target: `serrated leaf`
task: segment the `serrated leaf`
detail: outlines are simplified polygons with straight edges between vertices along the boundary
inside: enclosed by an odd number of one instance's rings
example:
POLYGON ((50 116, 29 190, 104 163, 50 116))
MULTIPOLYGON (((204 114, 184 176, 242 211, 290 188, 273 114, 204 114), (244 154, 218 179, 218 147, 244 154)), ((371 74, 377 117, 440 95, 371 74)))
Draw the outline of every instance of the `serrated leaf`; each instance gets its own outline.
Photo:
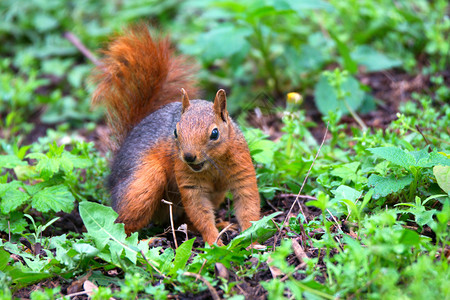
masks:
POLYGON ((349 180, 354 182, 365 183, 367 182, 367 178, 359 175, 358 173, 358 169, 360 165, 360 162, 354 162, 350 163, 347 163, 339 166, 331 171, 331 175, 339 177, 346 181, 349 180))
POLYGON ((174 275, 179 270, 183 270, 186 265, 186 264, 192 253, 192 249, 195 238, 189 240, 187 240, 176 249, 176 253, 173 267, 171 271, 170 270, 170 274, 174 275))
POLYGON ((8 189, 1 198, 1 202, 0 207, 3 214, 8 214, 26 202, 30 197, 27 193, 21 191, 16 188, 11 188, 13 189, 8 189))
POLYGON ((63 211, 68 213, 72 211, 74 207, 74 203, 75 199, 72 194, 69 190, 67 186, 61 184, 55 186, 47 187, 34 194, 32 200, 32 207, 42 212, 47 212, 51 210, 55 212, 63 211))
POLYGON ((89 159, 80 157, 69 152, 64 152, 62 155, 63 158, 71 161, 72 164, 74 168, 87 168, 92 166, 93 164, 91 160, 89 159))
POLYGON ((413 176, 410 174, 407 176, 401 178, 397 178, 392 175, 388 177, 382 177, 374 174, 369 177, 368 186, 373 187, 374 189, 374 193, 373 198, 378 199, 379 197, 383 197, 401 190, 412 182, 413 176))
POLYGON ((115 251, 114 255, 119 258, 124 248, 126 251, 126 257, 129 258, 134 264, 136 261, 137 251, 130 247, 137 247, 137 232, 132 235, 127 240, 123 224, 119 223, 114 223, 118 216, 118 215, 111 207, 107 207, 97 203, 89 202, 81 202, 79 205, 79 211, 82 219, 88 232, 88 235, 93 238, 97 248, 101 251, 109 244, 112 251, 115 251))
POLYGON ((252 226, 243 232, 232 240, 226 248, 230 250, 235 248, 239 246, 243 247, 247 247, 253 242, 262 243, 271 237, 275 234, 277 230, 272 219, 273 218, 282 212, 275 212, 268 216, 263 217, 258 221, 252 222, 252 226))
POLYGON ((44 155, 38 162, 36 166, 36 169, 40 174, 43 178, 51 178, 54 174, 58 172, 60 167, 60 160, 57 158, 52 157, 50 158, 44 155))
POLYGON ((0 231, 7 232, 15 233, 16 234, 20 234, 24 232, 28 224, 24 218, 22 212, 18 211, 11 211, 8 216, 1 216, 0 214, 0 231), (9 225, 8 223, 9 220, 9 225))
POLYGON ((410 151, 409 154, 410 155, 414 158, 414 166, 422 166, 428 162, 430 155, 428 152, 428 147, 425 148, 418 151, 410 151))
POLYGON ((17 156, 13 155, 0 155, 0 169, 3 168, 14 168, 17 166, 23 166, 27 165, 27 162, 20 160, 17 156))
POLYGON ((369 151, 373 154, 377 156, 387 160, 394 164, 401 166, 405 168, 409 169, 410 167, 415 165, 415 160, 413 156, 401 149, 396 147, 379 147, 377 148, 372 148, 366 149, 369 151))
POLYGON ((448 166, 435 166, 433 169, 433 173, 435 176, 439 187, 447 193, 450 193, 450 167, 448 166))
POLYGON ((429 158, 425 165, 425 167, 431 167, 439 165, 446 166, 450 166, 450 158, 447 157, 439 152, 433 151, 433 152, 429 154, 429 158))

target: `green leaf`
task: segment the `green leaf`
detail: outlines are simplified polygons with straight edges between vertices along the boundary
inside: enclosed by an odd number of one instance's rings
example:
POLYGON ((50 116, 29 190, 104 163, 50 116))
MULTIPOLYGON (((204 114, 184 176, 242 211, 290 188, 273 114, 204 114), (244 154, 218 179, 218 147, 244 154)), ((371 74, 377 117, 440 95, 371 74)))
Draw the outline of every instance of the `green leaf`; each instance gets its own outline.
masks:
MULTIPOLYGON (((1 197, 0 209, 3 214, 8 214, 26 202, 30 197, 27 193, 18 190, 18 184, 11 185, 11 183, 7 183, 9 184, 0 184, 0 186, 10 186, 4 193, 1 197)), ((2 194, 1 192, 2 188, 0 188, 0 195, 2 194)))
POLYGON ((311 0, 297 0, 293 1, 287 1, 287 2, 291 8, 297 12, 300 16, 304 16, 307 13, 311 13, 309 12, 305 12, 305 10, 318 10, 323 9, 330 12, 334 10, 334 8, 332 5, 325 1, 321 0, 309 1, 311 0))
POLYGON ((412 182, 413 177, 410 173, 408 176, 397 178, 393 175, 387 177, 383 177, 373 174, 369 177, 368 186, 375 188, 374 189, 374 193, 373 198, 378 199, 379 197, 383 197, 401 190, 412 182))
POLYGON ((401 166, 407 169, 411 168, 410 167, 415 165, 415 161, 414 157, 410 154, 399 148, 395 147, 380 147, 376 148, 372 148, 366 149, 369 151, 373 154, 377 156, 387 160, 394 164, 401 166))
POLYGON ((65 160, 63 161, 70 161, 70 164, 67 162, 65 162, 69 164, 68 166, 72 165, 73 167, 82 169, 90 167, 94 164, 93 163, 90 159, 81 157, 73 154, 69 152, 65 152, 62 154, 62 158, 65 160))
POLYGON ((20 159, 15 155, 0 155, 0 169, 3 168, 13 168, 17 166, 26 166, 27 164, 27 162, 23 161, 20 159))
POLYGON ((37 166, 36 164, 36 169, 40 174, 42 177, 47 179, 52 177, 53 175, 59 171, 60 166, 59 159, 57 158, 52 157, 48 157, 45 155, 41 153, 32 153, 27 155, 28 158, 37 159, 38 161, 37 166))
POLYGON ((174 275, 179 270, 183 270, 186 265, 186 264, 192 253, 192 247, 195 240, 195 238, 192 239, 188 240, 187 240, 176 249, 176 253, 173 267, 171 271, 170 270, 170 274, 174 275))
POLYGON ((332 176, 337 176, 345 180, 351 180, 355 178, 356 176, 357 169, 359 168, 360 164, 360 162, 351 162, 353 163, 349 163, 341 165, 331 171, 332 176))
POLYGON ((11 231, 10 232, 15 234, 19 234, 24 232, 28 224, 24 218, 22 212, 18 211, 12 211, 6 216, 4 216, 0 215, 0 231, 7 232, 11 231), (8 223, 9 220, 9 225, 8 223))
POLYGON ((281 214, 281 212, 276 212, 262 218, 258 221, 252 222, 252 226, 233 239, 227 246, 227 249, 231 250, 237 247, 245 247, 249 246, 253 242, 262 243, 274 235, 277 231, 272 218, 281 214))
POLYGON ((251 35, 251 30, 246 28, 240 28, 235 25, 224 23, 224 24, 214 28, 207 32, 200 35, 197 40, 197 45, 202 51, 201 55, 205 61, 212 61, 216 59, 229 57, 237 53, 241 55, 246 55, 250 48, 246 38, 251 35))
POLYGON ((447 193, 450 193, 450 167, 448 166, 434 166, 433 169, 433 173, 435 176, 439 187, 447 193))
POLYGON ((341 165, 331 171, 331 175, 336 176, 341 178, 345 181, 349 180, 354 182, 355 183, 365 183, 367 182, 367 178, 358 174, 358 169, 360 165, 360 162, 351 162, 353 163, 349 163, 341 165))
POLYGON ((97 255, 99 251, 98 249, 89 244, 85 243, 75 243, 77 244, 73 244, 73 249, 79 253, 86 257, 93 257, 97 255))
POLYGON ((392 59, 381 53, 377 51, 371 47, 366 45, 362 45, 357 47, 351 54, 352 59, 358 63, 365 66, 368 72, 374 72, 389 69, 400 66, 402 63, 402 61, 397 59, 392 59))
POLYGON ((109 244, 112 253, 114 251, 113 258, 121 255, 124 248, 125 250, 126 256, 131 262, 136 263, 137 255, 137 233, 135 233, 127 239, 124 229, 124 224, 118 223, 114 223, 118 215, 111 207, 107 207, 100 204, 86 201, 79 204, 79 211, 82 219, 88 232, 87 235, 93 238, 97 248, 101 251, 109 244))
MULTIPOLYGON (((344 113, 348 113, 348 109, 345 105, 344 101, 338 100, 337 96, 337 92, 333 86, 329 82, 326 76, 322 75, 316 85, 314 90, 315 102, 318 109, 323 115, 327 115, 331 111, 341 110, 344 113)), ((346 99, 349 105, 353 110, 357 110, 363 102, 364 98, 364 91, 361 90, 359 86, 359 82, 354 78, 350 76, 345 82, 343 82, 341 87, 344 92, 348 95, 346 99)))
POLYGON ((0 271, 4 271, 5 269, 5 268, 10 260, 10 254, 2 249, 0 249, 0 271))
POLYGON ((416 223, 420 226, 429 225, 432 221, 433 223, 433 217, 436 212, 436 210, 427 210, 429 211, 424 211, 415 213, 415 219, 416 223))
POLYGON ((420 237, 418 233, 414 231, 408 229, 404 229, 402 233, 402 235, 399 242, 404 245, 413 247, 415 246, 419 246, 420 241, 420 237))
POLYGON ((343 59, 343 67, 352 74, 354 74, 358 71, 358 67, 356 62, 354 61, 350 55, 350 51, 346 43, 342 42, 337 35, 332 32, 333 31, 328 31, 331 37, 336 43, 339 53, 343 59))
POLYGON ((359 198, 361 197, 362 193, 350 187, 345 185, 341 185, 334 191, 333 192, 334 195, 337 200, 341 200, 346 199, 351 201, 354 202, 359 198))
POLYGON ((24 286, 47 278, 53 277, 54 275, 49 273, 39 272, 29 272, 23 271, 17 268, 13 269, 6 273, 12 278, 12 282, 20 286, 24 286))
POLYGON ((259 140, 252 142, 249 146, 251 149, 251 153, 253 158, 256 162, 265 164, 269 164, 273 162, 274 150, 276 145, 273 141, 267 140, 259 140))
POLYGON ((424 167, 431 167, 439 165, 446 166, 450 166, 450 159, 442 154, 434 150, 433 152, 429 153, 429 157, 427 161, 424 163, 424 167))
POLYGON ((74 203, 75 199, 70 191, 66 185, 62 184, 58 185, 45 188, 33 195, 32 202, 32 207, 42 212, 47 212, 51 210, 55 212, 63 211, 68 213, 72 211, 74 207, 74 203))

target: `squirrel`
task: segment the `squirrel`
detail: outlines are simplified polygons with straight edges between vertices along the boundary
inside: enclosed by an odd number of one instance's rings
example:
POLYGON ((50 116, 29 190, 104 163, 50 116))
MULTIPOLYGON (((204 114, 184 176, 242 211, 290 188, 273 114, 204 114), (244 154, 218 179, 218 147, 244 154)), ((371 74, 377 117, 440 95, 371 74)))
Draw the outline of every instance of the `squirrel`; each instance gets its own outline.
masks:
POLYGON ((112 133, 113 159, 107 185, 111 196, 112 207, 119 215, 116 221, 123 223, 127 234, 140 230, 150 223, 165 224, 170 221, 169 208, 161 199, 173 202, 173 218, 178 223, 185 222, 191 230, 198 231, 206 243, 222 245, 215 222, 214 210, 223 202, 228 191, 232 193, 236 217, 242 230, 249 228, 252 222, 260 219, 260 200, 255 171, 246 141, 241 131, 228 114, 226 94, 221 88, 217 93, 213 102, 202 100, 189 100, 187 92, 197 96, 196 82, 192 77, 196 69, 181 55, 175 55, 168 39, 160 37, 153 38, 145 25, 140 24, 127 29, 124 34, 113 39, 101 60, 94 77, 97 87, 92 98, 94 105, 101 104, 106 108, 107 123, 112 133))

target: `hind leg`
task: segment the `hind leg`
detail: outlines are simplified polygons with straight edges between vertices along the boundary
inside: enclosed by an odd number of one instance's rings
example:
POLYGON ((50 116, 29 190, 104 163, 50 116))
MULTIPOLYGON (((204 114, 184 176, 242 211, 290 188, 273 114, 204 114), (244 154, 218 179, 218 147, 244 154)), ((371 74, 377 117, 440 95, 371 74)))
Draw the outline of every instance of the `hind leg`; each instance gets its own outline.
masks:
POLYGON ((158 154, 150 154, 145 156, 139 167, 134 173, 132 182, 130 183, 124 196, 119 203, 118 210, 119 216, 117 221, 125 223, 125 230, 127 234, 140 230, 151 222, 155 216, 160 220, 169 216, 159 216, 157 211, 161 211, 161 200, 163 196, 164 190, 167 184, 167 167, 168 163, 164 164, 163 160, 153 157, 158 154))

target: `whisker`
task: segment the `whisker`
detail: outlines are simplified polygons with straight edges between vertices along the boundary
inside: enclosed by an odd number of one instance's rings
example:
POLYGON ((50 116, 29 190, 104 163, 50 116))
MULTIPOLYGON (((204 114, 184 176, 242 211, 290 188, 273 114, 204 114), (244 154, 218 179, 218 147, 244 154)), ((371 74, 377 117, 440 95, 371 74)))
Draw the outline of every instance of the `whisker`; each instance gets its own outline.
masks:
POLYGON ((206 159, 207 160, 213 165, 220 174, 222 176, 225 178, 225 174, 223 173, 221 169, 214 160, 203 151, 201 152, 202 154, 206 159))

